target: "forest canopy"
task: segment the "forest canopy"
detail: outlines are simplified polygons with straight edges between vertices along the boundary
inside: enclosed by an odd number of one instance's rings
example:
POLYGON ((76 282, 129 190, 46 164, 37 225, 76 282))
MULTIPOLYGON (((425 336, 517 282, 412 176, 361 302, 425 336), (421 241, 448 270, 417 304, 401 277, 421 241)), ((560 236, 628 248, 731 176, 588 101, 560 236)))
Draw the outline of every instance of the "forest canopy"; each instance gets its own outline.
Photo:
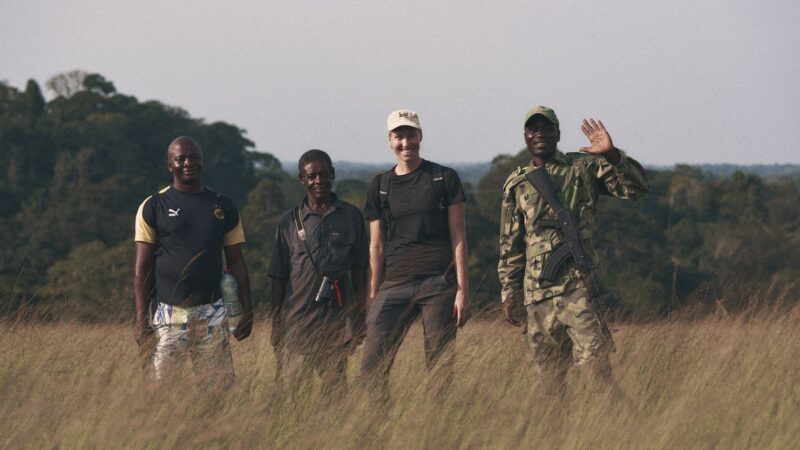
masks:
MULTIPOLYGON (((113 82, 99 74, 75 71, 57 75, 45 84, 54 97, 47 102, 37 81, 29 80, 23 91, 0 82, 0 225, 4 251, 0 260, 0 314, 32 314, 38 317, 131 320, 133 307, 133 218, 142 200, 171 181, 165 167, 166 146, 178 135, 191 135, 204 147, 206 184, 234 199, 241 211, 247 239, 245 253, 249 264, 256 305, 268 305, 269 281, 265 274, 270 259, 275 226, 281 214, 304 195, 295 174, 286 173, 273 155, 257 151, 244 130, 225 122, 206 123, 179 108, 117 92, 113 82)), ((756 291, 766 300, 797 294, 800 207, 797 176, 766 179, 739 171, 720 178, 695 167, 678 166, 670 170, 648 170, 652 191, 638 203, 602 199, 593 230, 603 280, 610 291, 610 302, 622 318, 657 318, 688 304, 737 306, 756 291)), ((502 183, 515 167, 529 163, 526 151, 511 155, 498 155, 478 184, 466 184, 469 259, 473 304, 477 307, 497 305, 499 289, 496 275, 498 218, 502 183)), ((344 199, 362 207, 367 179, 337 179, 336 192, 344 199)))

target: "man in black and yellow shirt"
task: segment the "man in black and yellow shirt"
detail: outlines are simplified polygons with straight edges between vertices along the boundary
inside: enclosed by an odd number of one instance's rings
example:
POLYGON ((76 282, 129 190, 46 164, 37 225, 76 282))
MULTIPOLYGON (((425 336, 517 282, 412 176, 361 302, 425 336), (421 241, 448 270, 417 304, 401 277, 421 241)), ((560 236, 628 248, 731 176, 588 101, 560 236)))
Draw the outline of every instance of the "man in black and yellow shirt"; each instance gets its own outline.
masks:
POLYGON ((149 334, 155 331, 157 342, 153 358, 156 378, 162 378, 168 370, 190 355, 196 372, 218 384, 229 384, 233 377, 233 367, 228 341, 227 319, 220 291, 223 249, 227 266, 237 281, 244 313, 233 335, 239 340, 249 337, 252 325, 252 310, 248 272, 242 249, 244 238, 238 210, 232 200, 207 188, 203 181, 203 151, 198 143, 187 137, 179 137, 170 144, 167 153, 167 168, 173 176, 173 184, 145 200, 137 212, 135 229, 136 255, 134 286, 136 302, 136 340, 141 347, 149 334), (152 299, 156 308, 151 327, 149 308, 152 299))

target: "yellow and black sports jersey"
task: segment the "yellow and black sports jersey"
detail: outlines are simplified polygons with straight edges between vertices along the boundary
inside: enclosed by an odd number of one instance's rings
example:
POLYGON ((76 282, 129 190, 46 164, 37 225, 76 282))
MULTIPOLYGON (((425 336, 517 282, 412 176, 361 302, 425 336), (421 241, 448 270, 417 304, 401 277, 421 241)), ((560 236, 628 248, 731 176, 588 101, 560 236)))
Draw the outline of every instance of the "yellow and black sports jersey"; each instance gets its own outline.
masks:
POLYGON ((136 216, 135 231, 135 241, 156 244, 155 271, 156 299, 162 303, 194 306, 212 302, 220 297, 219 286, 222 270, 222 248, 245 242, 238 210, 232 200, 207 188, 198 193, 187 193, 168 187, 149 197, 140 205, 136 216))

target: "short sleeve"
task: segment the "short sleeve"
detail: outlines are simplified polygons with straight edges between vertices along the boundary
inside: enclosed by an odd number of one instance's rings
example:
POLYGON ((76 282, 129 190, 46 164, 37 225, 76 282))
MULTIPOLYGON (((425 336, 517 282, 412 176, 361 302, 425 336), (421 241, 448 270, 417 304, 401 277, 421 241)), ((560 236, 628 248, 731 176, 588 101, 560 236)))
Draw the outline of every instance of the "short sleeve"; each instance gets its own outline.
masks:
POLYGON ((223 246, 229 246, 244 243, 245 241, 241 219, 240 217, 237 217, 237 222, 233 229, 232 229, 225 234, 223 238, 223 246))
POLYGON ((238 210, 232 201, 228 201, 226 206, 225 223, 226 231, 223 237, 223 246, 229 246, 244 243, 245 241, 241 219, 238 210))
POLYGON ((379 190, 380 178, 382 176, 388 176, 385 174, 379 174, 372 179, 367 192, 363 217, 367 220, 376 220, 381 219, 382 215, 379 190))
POLYGON ((150 196, 141 203, 138 209, 135 220, 135 232, 134 241, 155 244, 156 244, 156 230, 152 224, 155 224, 155 219, 152 215, 152 209, 149 205, 152 200, 152 196, 150 196))
POLYGON ((458 173, 454 170, 449 168, 443 172, 444 181, 446 185, 447 206, 465 201, 465 194, 458 173))

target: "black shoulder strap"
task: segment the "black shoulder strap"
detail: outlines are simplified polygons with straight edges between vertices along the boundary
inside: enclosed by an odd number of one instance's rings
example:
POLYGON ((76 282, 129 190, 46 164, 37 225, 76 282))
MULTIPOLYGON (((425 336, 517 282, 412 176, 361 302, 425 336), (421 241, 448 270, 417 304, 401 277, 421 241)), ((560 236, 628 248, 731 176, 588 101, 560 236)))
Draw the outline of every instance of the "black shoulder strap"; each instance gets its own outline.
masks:
POLYGON ((433 183, 437 188, 439 192, 439 196, 440 200, 439 205, 440 209, 447 209, 447 198, 446 191, 444 183, 442 166, 434 162, 430 162, 431 166, 431 171, 433 183))
POLYGON ((293 207, 292 213, 294 222, 297 232, 299 239, 305 243, 307 238, 305 230, 302 224, 302 220, 299 212, 299 208, 293 207))
POLYGON ((544 166, 537 169, 529 171, 526 175, 527 180, 531 183, 555 214, 556 213, 564 208, 560 202, 557 195, 558 191, 544 166))
POLYGON ((388 194, 389 186, 393 169, 391 169, 385 172, 384 172, 379 175, 379 192, 381 207, 381 209, 388 209, 388 194))
POLYGON ((392 233, 393 218, 390 211, 388 192, 392 174, 394 169, 390 169, 380 174, 379 175, 379 193, 380 201, 381 223, 385 233, 387 241, 392 233))
POLYGON ((299 238, 303 243, 308 254, 309 260, 310 260, 315 271, 318 276, 322 276, 319 268, 314 258, 307 240, 308 237, 304 228, 300 214, 299 208, 295 206, 292 211, 294 221, 296 230, 299 238))

